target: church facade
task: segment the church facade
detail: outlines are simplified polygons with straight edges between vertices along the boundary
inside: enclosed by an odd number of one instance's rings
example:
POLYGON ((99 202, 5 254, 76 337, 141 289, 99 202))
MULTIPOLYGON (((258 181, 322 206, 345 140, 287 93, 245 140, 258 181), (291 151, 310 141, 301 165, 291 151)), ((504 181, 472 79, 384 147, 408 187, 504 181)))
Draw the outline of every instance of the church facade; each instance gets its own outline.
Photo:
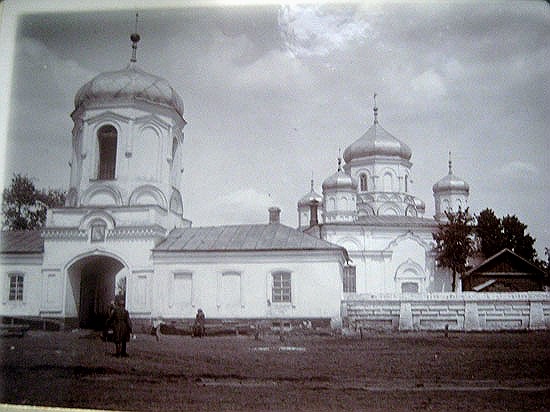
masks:
POLYGON ((424 217, 426 203, 410 193, 412 151, 408 146, 381 127, 378 120, 378 109, 375 102, 373 124, 361 137, 346 148, 343 154, 344 166, 339 158, 337 172, 326 178, 322 184, 322 195, 315 192, 312 181, 310 191, 298 203, 298 216, 300 229, 347 248, 351 263, 344 269, 344 294, 387 294, 447 292, 452 291, 452 281, 449 271, 437 266, 434 251, 433 233, 437 230, 438 224, 446 219, 444 212, 468 207, 469 185, 453 173, 450 158, 448 174, 432 186, 436 213, 433 219, 424 217), (317 215, 317 209, 321 211, 321 220, 317 215))
POLYGON ((298 229, 280 224, 278 208, 271 208, 265 224, 194 228, 185 216, 182 184, 184 127, 183 102, 166 80, 139 69, 135 56, 139 35, 131 36, 134 50, 130 64, 123 70, 101 73, 80 88, 74 101, 70 182, 65 207, 49 210, 45 227, 39 232, 3 232, 0 259, 2 282, 1 316, 34 319, 56 319, 70 325, 85 327, 100 326, 117 291, 123 290, 131 318, 145 322, 160 316, 166 319, 191 319, 200 307, 209 318, 222 319, 318 321, 340 325, 342 299, 353 294, 421 293, 450 291, 451 276, 435 264, 432 235, 445 210, 467 206, 469 186, 453 174, 449 161, 449 174, 433 186, 436 218, 424 218, 425 203, 409 193, 412 149, 379 126, 376 104, 372 128, 345 150, 343 167, 340 159, 337 172, 323 181, 321 196, 312 189, 298 203, 298 229))

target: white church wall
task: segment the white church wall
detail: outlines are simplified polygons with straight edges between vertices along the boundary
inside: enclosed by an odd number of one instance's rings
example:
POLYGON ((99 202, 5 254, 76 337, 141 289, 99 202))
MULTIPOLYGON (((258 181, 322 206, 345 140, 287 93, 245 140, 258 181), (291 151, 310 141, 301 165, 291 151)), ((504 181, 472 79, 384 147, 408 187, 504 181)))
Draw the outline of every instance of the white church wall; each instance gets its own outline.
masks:
POLYGON ((341 263, 335 258, 331 261, 322 258, 314 259, 302 256, 278 257, 270 261, 265 253, 260 256, 248 255, 241 258, 234 256, 209 253, 211 255, 190 259, 183 254, 175 260, 186 263, 155 261, 156 295, 159 299, 155 308, 156 312, 167 318, 193 318, 200 307, 209 318, 322 318, 339 319, 340 301, 342 293, 341 263), (290 272, 291 302, 274 302, 272 294, 272 272, 290 272), (187 292, 175 289, 179 286, 192 288, 187 292), (233 292, 227 291, 229 287, 233 292))
POLYGON ((0 272, 1 286, 0 291, 1 295, 0 316, 32 316, 38 314, 40 309, 40 298, 42 291, 42 256, 34 256, 22 257, 0 256, 0 272), (23 275, 22 295, 20 299, 12 295, 10 300, 10 276, 15 276, 18 275, 23 275))
MULTIPOLYGON (((56 295, 60 301, 47 301, 47 295, 51 300, 53 295, 44 290, 46 280, 42 279, 41 291, 36 296, 41 296, 41 308, 33 313, 34 317, 43 312, 55 317, 76 317, 78 313, 78 301, 80 293, 81 281, 79 262, 83 262, 90 257, 96 257, 118 261, 120 265, 126 268, 128 274, 127 285, 127 307, 129 311, 149 315, 151 311, 151 298, 150 294, 152 274, 151 250, 154 246, 154 242, 149 239, 122 239, 114 241, 99 242, 66 240, 45 240, 44 266, 43 277, 47 277, 52 273, 60 273, 59 285, 64 292, 56 295), (145 274, 145 284, 141 282, 145 274)), ((111 297, 116 293, 113 289, 111 297)), ((108 275, 113 277, 115 272, 108 275)))

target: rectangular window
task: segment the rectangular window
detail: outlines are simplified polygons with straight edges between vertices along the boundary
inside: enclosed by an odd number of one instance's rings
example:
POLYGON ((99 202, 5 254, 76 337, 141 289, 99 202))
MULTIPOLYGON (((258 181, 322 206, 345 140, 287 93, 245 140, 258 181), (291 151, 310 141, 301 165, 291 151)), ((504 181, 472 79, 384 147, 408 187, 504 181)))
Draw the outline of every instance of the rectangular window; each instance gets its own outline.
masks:
POLYGON ((273 279, 272 288, 272 302, 291 302, 291 274, 288 272, 276 272, 272 274, 273 279))
POLYGON ((230 310, 239 308, 241 305, 241 277, 240 273, 236 272, 224 272, 222 275, 221 294, 222 304, 224 308, 230 310))
POLYGON ((21 274, 10 274, 9 277, 9 301, 23 301, 23 288, 24 276, 21 274))
POLYGON ((174 273, 174 287, 173 291, 174 295, 174 304, 178 307, 190 307, 192 304, 192 273, 185 272, 181 273, 174 273))
POLYGON ((346 293, 355 293, 356 291, 356 267, 354 266, 346 266, 344 267, 343 278, 343 292, 346 293))

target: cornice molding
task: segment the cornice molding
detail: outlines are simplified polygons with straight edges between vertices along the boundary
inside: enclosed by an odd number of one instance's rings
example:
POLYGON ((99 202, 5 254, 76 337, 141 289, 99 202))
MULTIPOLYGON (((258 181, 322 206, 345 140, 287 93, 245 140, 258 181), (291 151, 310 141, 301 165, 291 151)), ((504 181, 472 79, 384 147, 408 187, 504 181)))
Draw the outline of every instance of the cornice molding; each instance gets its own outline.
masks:
POLYGON ((119 240, 146 239, 166 236, 167 233, 165 229, 158 225, 152 226, 135 226, 117 227, 111 230, 108 230, 106 234, 106 240, 119 240))
POLYGON ((75 228, 47 228, 43 230, 42 238, 52 240, 80 240, 87 239, 88 235, 88 231, 75 228))

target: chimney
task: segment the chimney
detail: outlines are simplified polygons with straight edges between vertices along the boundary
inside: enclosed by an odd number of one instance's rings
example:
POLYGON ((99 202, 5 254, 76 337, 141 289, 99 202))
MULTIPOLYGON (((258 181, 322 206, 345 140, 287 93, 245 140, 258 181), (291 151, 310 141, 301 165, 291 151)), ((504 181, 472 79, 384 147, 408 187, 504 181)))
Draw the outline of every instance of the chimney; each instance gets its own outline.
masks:
POLYGON ((268 209, 269 213, 269 223, 272 224, 279 224, 280 222, 280 215, 281 209, 277 207, 271 207, 268 209))
POLYGON ((317 226, 318 224, 318 209, 319 201, 318 201, 314 199, 310 203, 310 227, 313 226, 317 226))

